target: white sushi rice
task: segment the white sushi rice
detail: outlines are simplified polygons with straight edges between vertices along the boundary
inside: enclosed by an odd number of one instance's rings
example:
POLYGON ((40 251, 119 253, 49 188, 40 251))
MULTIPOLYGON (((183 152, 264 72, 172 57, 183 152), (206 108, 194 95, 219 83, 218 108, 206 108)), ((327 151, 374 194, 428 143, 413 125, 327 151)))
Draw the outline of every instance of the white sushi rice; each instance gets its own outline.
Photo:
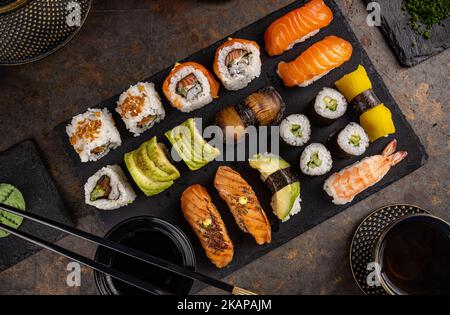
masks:
POLYGON ((260 51, 256 46, 249 44, 245 44, 237 42, 232 45, 222 48, 219 53, 218 62, 218 67, 222 83, 227 90, 235 91, 244 88, 252 81, 260 76, 262 63, 261 64, 260 51), (249 65, 244 65, 234 66, 229 70, 225 62, 228 54, 237 49, 241 49, 250 53, 249 58, 249 65), (230 71, 235 72, 240 72, 232 75, 230 71))
POLYGON ((102 168, 89 178, 84 187, 85 193, 85 200, 86 204, 90 205, 102 210, 112 210, 129 205, 136 199, 136 195, 131 186, 128 182, 126 177, 119 165, 109 165, 102 168), (91 201, 90 196, 100 178, 105 175, 110 178, 111 191, 107 199, 98 199, 95 201, 91 201))
POLYGON ((338 134, 337 141, 340 148, 347 153, 354 156, 358 156, 363 154, 369 146, 369 140, 368 136, 362 127, 358 124, 354 122, 351 122, 338 134), (354 145, 351 141, 352 136, 359 138, 359 145, 354 145))
POLYGON ((292 207, 290 212, 289 213, 282 221, 282 222, 286 222, 287 221, 293 216, 301 212, 301 201, 300 195, 299 195, 294 202, 293 207, 292 207))
POLYGON ((133 86, 132 86, 126 91, 121 94, 117 103, 116 111, 120 114, 128 130, 134 134, 134 136, 138 136, 155 125, 157 123, 163 120, 165 116, 165 112, 161 102, 160 97, 156 91, 153 83, 140 82, 133 86), (131 113, 122 111, 121 107, 127 100, 131 96, 142 97, 144 100, 143 106, 140 112, 131 113), (145 126, 139 126, 139 123, 148 116, 153 116, 153 119, 151 123, 145 126))
POLYGON ((106 108, 102 110, 94 108, 95 109, 89 109, 85 112, 74 117, 71 122, 66 128, 66 132, 69 137, 71 143, 78 155, 80 156, 81 162, 96 161, 108 154, 111 149, 115 149, 121 145, 121 138, 113 120, 112 116, 106 108), (94 135, 91 137, 82 131, 90 128, 101 121, 101 125, 95 131, 94 135), (91 152, 98 148, 104 148, 103 152, 97 153, 91 152))
POLYGON ((347 110, 348 105, 346 100, 344 96, 336 90, 331 88, 325 87, 320 91, 316 97, 314 105, 314 111, 320 116, 329 119, 337 119, 343 116, 347 110), (327 103, 324 101, 327 97, 337 102, 336 110, 331 110, 327 107, 327 103))
POLYGON ((320 30, 321 29, 317 29, 296 40, 288 46, 288 47, 285 51, 292 49, 296 44, 301 43, 312 37, 317 34, 320 30))
POLYGON ((177 71, 172 77, 170 81, 169 87, 170 95, 170 101, 174 102, 175 101, 179 102, 182 106, 179 110, 183 112, 190 112, 194 110, 198 109, 212 102, 213 101, 213 97, 211 93, 211 88, 207 77, 203 73, 202 71, 198 70, 191 66, 185 66, 177 71), (189 93, 186 98, 178 94, 176 90, 178 82, 190 74, 194 74, 202 87, 201 91, 196 90, 189 93))
POLYGON ((319 143, 312 143, 305 148, 301 155, 300 160, 300 166, 301 170, 304 174, 312 176, 316 176, 323 175, 331 170, 333 162, 331 154, 325 146, 319 143), (319 165, 310 164, 311 158, 316 155, 319 161, 321 161, 319 165))
POLYGON ((311 125, 309 119, 305 115, 299 114, 294 114, 287 117, 281 122, 280 127, 280 135, 285 142, 290 145, 295 146, 301 146, 308 142, 311 136, 311 125))

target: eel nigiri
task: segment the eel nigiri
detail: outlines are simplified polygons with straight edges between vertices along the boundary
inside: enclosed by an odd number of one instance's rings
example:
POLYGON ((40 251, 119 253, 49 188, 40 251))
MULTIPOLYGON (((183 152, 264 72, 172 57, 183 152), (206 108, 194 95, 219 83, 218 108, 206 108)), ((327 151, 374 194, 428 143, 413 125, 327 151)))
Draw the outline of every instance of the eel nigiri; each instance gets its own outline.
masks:
POLYGON ((290 49, 296 44, 304 41, 318 33, 320 29, 329 25, 333 19, 333 14, 330 8, 325 4, 323 0, 312 0, 298 9, 294 10, 273 22, 266 31, 264 35, 265 45, 266 50, 270 56, 279 55, 290 49))
POLYGON ((355 163, 332 175, 325 181, 324 188, 328 195, 333 198, 333 203, 339 205, 345 204, 351 202, 354 198, 358 194, 377 183, 387 174, 390 168, 401 162, 407 155, 406 151, 395 152, 397 146, 397 142, 395 139, 386 146, 381 155, 378 155, 367 157, 360 161, 355 163))
POLYGON ((197 184, 189 187, 183 192, 181 199, 181 204, 183 215, 188 222, 199 239, 204 250, 207 256, 213 264, 220 268, 227 266, 233 260, 234 247, 228 233, 220 214, 212 202, 210 196, 205 187, 197 184))
POLYGON ((332 70, 340 66, 351 58, 352 52, 352 45, 342 38, 335 36, 328 36, 312 45, 293 61, 288 63, 284 62, 280 62, 278 65, 278 74, 281 78, 286 86, 291 87, 296 86, 305 87, 324 76, 332 70))
POLYGON ((231 168, 226 166, 220 166, 216 173, 214 184, 219 193, 220 197, 226 202, 236 221, 240 229, 252 235, 255 239, 257 244, 260 245, 271 242, 271 227, 264 211, 261 206, 257 197, 251 186, 242 178, 240 174, 231 168))

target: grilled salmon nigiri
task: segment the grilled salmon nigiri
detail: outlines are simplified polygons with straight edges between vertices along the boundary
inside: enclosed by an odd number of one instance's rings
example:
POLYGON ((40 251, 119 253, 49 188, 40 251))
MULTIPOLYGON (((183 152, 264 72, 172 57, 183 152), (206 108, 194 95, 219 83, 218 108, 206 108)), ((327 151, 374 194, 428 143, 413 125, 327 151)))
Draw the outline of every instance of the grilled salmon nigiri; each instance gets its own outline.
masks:
POLYGON ((233 260, 234 248, 223 221, 218 211, 212 202, 207 190, 202 186, 197 184, 189 187, 183 192, 181 199, 181 204, 183 215, 190 225, 199 239, 204 250, 207 256, 213 264, 219 268, 225 267, 233 260))
POLYGON ((271 239, 271 228, 265 213, 260 204, 257 197, 252 188, 241 176, 240 174, 229 167, 223 166, 218 168, 215 178, 214 184, 222 199, 226 202, 232 213, 240 229, 251 234, 259 245, 266 243, 270 243, 271 239))
POLYGON ((264 37, 266 50, 270 56, 279 55, 290 49, 296 44, 304 41, 318 33, 320 29, 329 25, 333 19, 333 14, 330 8, 325 4, 323 0, 313 0, 298 9, 292 11, 273 22, 266 31, 264 37))
POLYGON ((284 82, 285 86, 290 87, 296 86, 305 87, 324 76, 332 70, 340 66, 351 58, 352 52, 352 45, 342 38, 335 36, 327 36, 322 40, 315 43, 298 56, 294 61, 288 63, 284 62, 280 62, 278 66, 278 74, 284 82))

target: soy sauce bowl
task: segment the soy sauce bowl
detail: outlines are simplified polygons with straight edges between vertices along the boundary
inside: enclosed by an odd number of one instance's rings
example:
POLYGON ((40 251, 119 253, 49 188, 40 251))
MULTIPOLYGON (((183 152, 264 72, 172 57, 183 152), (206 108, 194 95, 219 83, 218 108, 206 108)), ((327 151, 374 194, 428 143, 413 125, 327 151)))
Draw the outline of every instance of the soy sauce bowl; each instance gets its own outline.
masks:
MULTIPOLYGON (((129 219, 118 224, 107 233, 105 237, 107 239, 154 256, 164 259, 184 267, 195 270, 196 264, 195 253, 187 237, 180 229, 168 222, 155 217, 143 216, 129 219)), ((172 294, 184 295, 189 293, 193 285, 193 280, 175 274, 152 265, 124 255, 103 247, 99 247, 94 258, 98 262, 145 281, 172 294)), ((103 295, 139 295, 148 293, 97 271, 93 271, 98 292, 103 295)))

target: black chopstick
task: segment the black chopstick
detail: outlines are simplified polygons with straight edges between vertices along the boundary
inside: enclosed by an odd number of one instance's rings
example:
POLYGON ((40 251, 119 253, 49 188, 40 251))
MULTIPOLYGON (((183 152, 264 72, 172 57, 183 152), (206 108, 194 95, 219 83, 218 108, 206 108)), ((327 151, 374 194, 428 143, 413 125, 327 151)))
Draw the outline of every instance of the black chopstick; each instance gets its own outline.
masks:
MULTIPOLYGON (((33 221, 47 226, 88 241, 100 246, 107 248, 122 254, 126 255, 169 271, 188 278, 199 281, 236 295, 254 295, 254 293, 213 278, 190 269, 182 267, 173 263, 114 242, 57 222, 26 211, 21 211, 6 205, 0 205, 1 210, 7 211, 33 221)), ((7 232, 22 238, 23 234, 15 229, 13 234, 8 226, 7 232)), ((59 251, 61 249, 68 252, 68 253, 78 255, 50 243, 51 246, 56 246, 59 251)), ((98 266, 97 262, 91 261, 88 263, 94 263, 98 266)), ((44 247, 50 250, 55 251, 52 248, 44 247)), ((4 225, 0 225, 0 228, 4 229, 4 225)), ((86 257, 78 256, 88 260, 86 257)), ((87 266, 96 269, 90 265, 87 266)), ((27 239, 28 240, 34 243, 34 241, 27 239)), ((58 252, 65 256, 62 252, 58 252)), ((33 237, 34 240, 39 240, 33 237)))
POLYGON ((59 246, 38 238, 27 233, 10 227, 0 222, 0 228, 11 234, 21 238, 34 244, 59 254, 89 267, 103 273, 107 274, 112 277, 150 293, 155 294, 172 294, 170 293, 158 288, 146 282, 114 269, 92 260, 73 252, 59 246))

